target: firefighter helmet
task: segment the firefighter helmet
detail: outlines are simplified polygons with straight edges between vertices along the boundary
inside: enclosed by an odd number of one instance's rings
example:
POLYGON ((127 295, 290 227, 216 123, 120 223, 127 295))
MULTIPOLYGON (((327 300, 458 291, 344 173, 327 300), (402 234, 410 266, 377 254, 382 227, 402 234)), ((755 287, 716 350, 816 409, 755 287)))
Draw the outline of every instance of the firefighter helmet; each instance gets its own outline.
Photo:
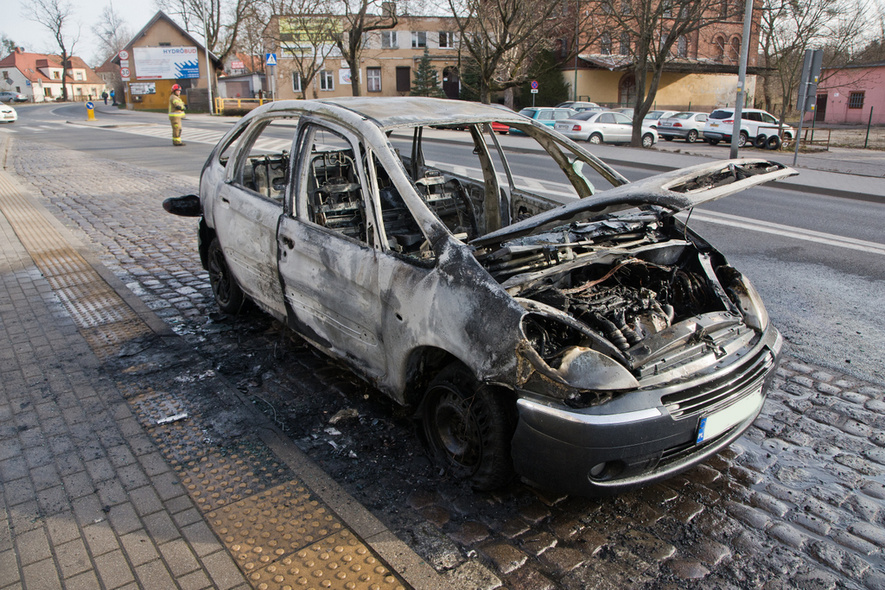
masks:
POLYGON ((180 85, 176 84, 174 84, 171 89, 172 92, 178 91, 182 90, 181 89, 180 85))

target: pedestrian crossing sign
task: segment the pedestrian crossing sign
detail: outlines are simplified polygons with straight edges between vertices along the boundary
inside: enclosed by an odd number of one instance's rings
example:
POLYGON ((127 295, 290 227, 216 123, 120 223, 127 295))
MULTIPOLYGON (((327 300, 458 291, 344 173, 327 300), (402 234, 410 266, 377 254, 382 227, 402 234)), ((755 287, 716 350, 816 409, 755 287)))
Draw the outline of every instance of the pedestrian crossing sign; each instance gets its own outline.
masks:
POLYGON ((277 57, 275 53, 267 53, 266 56, 266 65, 269 66, 276 66, 277 64, 277 57))

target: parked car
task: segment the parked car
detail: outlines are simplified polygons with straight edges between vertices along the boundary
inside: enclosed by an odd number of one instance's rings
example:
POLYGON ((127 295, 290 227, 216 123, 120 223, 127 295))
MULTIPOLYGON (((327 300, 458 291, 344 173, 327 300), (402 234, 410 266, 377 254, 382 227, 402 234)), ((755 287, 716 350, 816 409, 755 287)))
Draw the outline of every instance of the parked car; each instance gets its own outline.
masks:
MULTIPOLYGON (((555 123, 555 129, 564 135, 574 140, 581 140, 596 144, 607 143, 629 143, 632 138, 633 124, 631 119, 624 114, 608 111, 586 111, 555 123)), ((643 125, 641 138, 643 147, 650 148, 657 142, 657 132, 651 127, 643 125)))
POLYGON ((609 110, 620 113, 632 119, 635 109, 633 108, 614 108, 609 110))
POLYGON ((17 121, 17 113, 15 109, 10 106, 4 104, 0 104, 0 120, 11 123, 17 121))
MULTIPOLYGON (((568 118, 577 112, 568 108, 546 107, 530 107, 519 110, 519 115, 535 120, 544 125, 552 128, 556 121, 568 118)), ((511 127, 510 134, 523 134, 523 132, 518 128, 511 127)))
POLYGON ((497 133, 504 135, 508 134, 510 129, 509 125, 504 124, 496 122, 492 122, 491 125, 492 129, 497 133))
POLYGON ((0 92, 0 102, 27 102, 27 97, 23 94, 9 91, 0 92))
POLYGON ((643 120, 643 124, 657 129, 657 125, 660 119, 670 117, 678 113, 676 111, 654 110, 648 112, 645 116, 643 120))
POLYGON ((589 110, 607 110, 603 107, 602 107, 596 103, 587 101, 569 101, 558 104, 556 108, 569 108, 578 112, 581 112, 589 110))
POLYGON ((486 490, 507 483, 515 473, 542 487, 577 494, 609 493, 666 478, 713 456, 741 435, 760 412, 782 343, 750 281, 675 214, 714 199, 795 173, 789 167, 760 158, 705 163, 632 182, 583 148, 538 122, 490 105, 440 99, 405 97, 359 98, 278 101, 256 108, 230 129, 211 152, 200 175, 199 194, 166 199, 166 210, 199 218, 199 255, 221 312, 237 314, 247 298, 324 352, 348 365, 396 402, 415 411, 432 456, 452 474, 486 490), (561 204, 537 181, 530 190, 516 185, 507 154, 485 125, 493 120, 508 125, 535 139, 542 170, 562 174, 579 197, 561 204), (448 145, 450 162, 438 164, 425 161, 426 126, 468 126, 469 139, 448 145), (596 191, 590 178, 606 179, 613 188, 596 191), (293 139, 280 148, 283 132, 293 139))
MULTIPOLYGON (((741 127, 738 139, 738 147, 743 147, 749 142, 758 147, 764 147, 770 149, 777 149, 781 147, 782 143, 791 141, 795 135, 795 129, 788 125, 780 125, 777 119, 768 112, 758 109, 742 109, 741 127)), ((707 119, 703 132, 704 139, 711 145, 716 145, 721 141, 731 142, 733 131, 735 110, 730 108, 715 109, 707 119)))
POLYGON ((659 136, 667 141, 671 141, 677 138, 683 139, 689 143, 693 143, 697 141, 703 131, 708 114, 700 112, 681 112, 669 117, 660 119, 656 129, 659 136))

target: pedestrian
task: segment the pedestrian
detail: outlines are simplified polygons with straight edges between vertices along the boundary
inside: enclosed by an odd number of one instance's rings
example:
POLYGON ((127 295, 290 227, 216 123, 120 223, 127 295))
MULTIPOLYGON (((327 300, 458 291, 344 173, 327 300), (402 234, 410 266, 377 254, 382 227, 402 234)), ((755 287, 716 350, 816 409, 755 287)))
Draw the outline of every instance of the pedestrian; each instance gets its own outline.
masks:
POLYGON ((183 101, 180 97, 181 93, 181 88, 177 83, 172 86, 169 102, 168 112, 172 128, 172 140, 173 146, 182 146, 186 145, 181 141, 182 120, 185 116, 185 111, 186 107, 183 101))
POLYGON ((115 90, 113 89, 111 89, 110 93, 110 97, 112 100, 112 106, 116 106, 117 104, 115 96, 115 90))
POLYGON ((103 91, 101 95, 104 101, 104 104, 107 105, 108 103, 108 96, 109 96, 107 91, 103 91))

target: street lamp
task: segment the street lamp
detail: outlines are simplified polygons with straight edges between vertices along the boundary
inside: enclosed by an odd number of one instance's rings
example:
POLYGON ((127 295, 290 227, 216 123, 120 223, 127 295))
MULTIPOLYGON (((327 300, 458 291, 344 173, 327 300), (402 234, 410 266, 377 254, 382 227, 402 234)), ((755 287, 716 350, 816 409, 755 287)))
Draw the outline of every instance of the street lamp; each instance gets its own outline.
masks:
POLYGON ((577 92, 578 72, 578 57, 579 35, 579 27, 580 11, 579 4, 580 0, 576 0, 575 34, 574 43, 575 58, 574 67, 574 77, 573 92, 574 96, 573 100, 577 102, 578 98, 577 92))
POLYGON ((209 51, 208 26, 208 13, 206 10, 204 1, 203 5, 204 15, 204 47, 206 55, 206 64, 207 82, 209 106, 209 110, 210 114, 214 114, 213 107, 212 86, 212 82, 209 51))
POLYGON ((738 142, 740 135, 742 112, 742 108, 745 98, 745 87, 749 46, 750 28, 752 17, 753 4, 754 0, 744 0, 745 6, 743 28, 743 34, 740 53, 739 77, 732 133, 730 153, 730 158, 735 159, 738 155, 738 142))

